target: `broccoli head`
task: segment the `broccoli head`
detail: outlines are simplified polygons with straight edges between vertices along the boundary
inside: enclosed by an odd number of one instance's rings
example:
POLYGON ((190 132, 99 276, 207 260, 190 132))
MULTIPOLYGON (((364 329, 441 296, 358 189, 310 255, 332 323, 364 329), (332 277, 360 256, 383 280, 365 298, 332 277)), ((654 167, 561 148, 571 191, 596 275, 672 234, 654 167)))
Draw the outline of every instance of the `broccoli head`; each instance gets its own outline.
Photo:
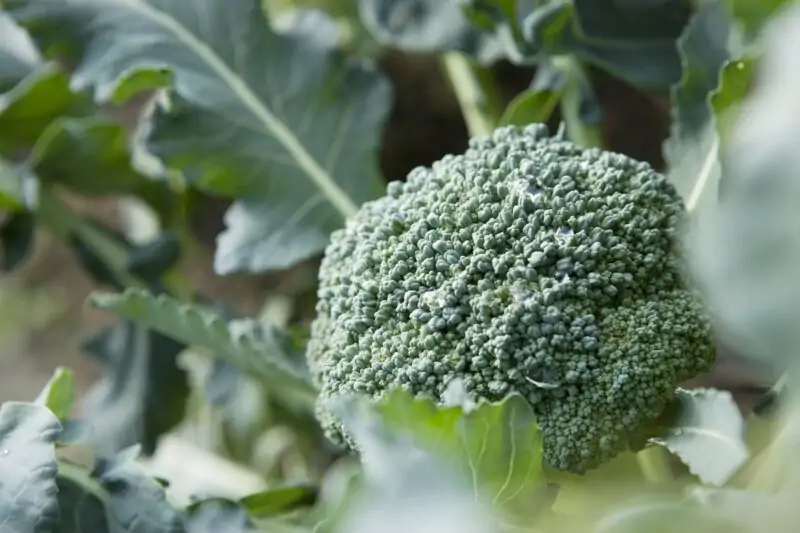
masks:
POLYGON ((678 384, 711 367, 715 355, 710 320, 683 278, 678 233, 686 209, 673 186, 647 164, 602 149, 583 149, 557 135, 551 137, 544 125, 502 127, 486 138, 472 139, 466 152, 411 171, 405 183, 392 182, 385 197, 366 203, 332 238, 320 267, 317 311, 307 352, 310 369, 320 389, 317 414, 330 439, 341 444, 349 439, 326 405, 329 398, 355 392, 376 397, 396 386, 439 401, 452 379, 461 378, 471 396, 496 401, 512 391, 525 396, 535 410, 542 431, 545 461, 556 468, 581 474, 625 450, 639 429, 662 412, 678 384))

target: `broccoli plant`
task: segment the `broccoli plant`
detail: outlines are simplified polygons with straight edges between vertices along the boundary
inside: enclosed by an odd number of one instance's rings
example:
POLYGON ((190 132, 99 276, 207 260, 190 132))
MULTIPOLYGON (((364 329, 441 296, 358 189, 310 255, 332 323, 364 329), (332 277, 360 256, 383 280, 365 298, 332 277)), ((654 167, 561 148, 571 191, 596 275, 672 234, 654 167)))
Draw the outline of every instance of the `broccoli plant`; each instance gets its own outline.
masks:
POLYGON ((788 102, 799 86, 784 75, 800 33, 797 11, 782 12, 783 1, 449 1, 134 0, 2 0, 0 15, 0 239, 3 271, 22 270, 40 228, 66 244, 99 286, 88 302, 122 320, 84 343, 107 373, 79 399, 72 371, 59 367, 35 399, 0 404, 0 531, 31 533, 63 531, 178 533, 281 531, 297 533, 415 530, 490 533, 510 531, 790 531, 797 511, 795 326, 793 183, 799 168, 790 142, 799 122, 788 102), (403 113, 392 107, 401 85, 385 71, 380 55, 388 49, 439 57, 454 94, 449 96, 470 133, 469 142, 389 182, 384 171, 403 113), (667 169, 609 149, 595 124, 599 104, 592 97, 595 68, 667 101, 671 131, 659 139, 667 169), (227 201, 210 268, 216 276, 260 277, 272 298, 278 284, 303 278, 268 319, 235 313, 236 295, 222 302, 190 284, 180 262, 199 244, 189 230, 189 213, 201 197, 227 201), (715 368, 721 342, 736 342, 743 359, 773 380, 757 410, 742 409, 728 391, 685 383, 715 368), (133 225, 156 228, 142 239, 91 212, 101 196, 124 209, 145 206, 133 225), (499 100, 494 68, 500 63, 537 70, 532 87, 499 100), (198 430, 227 430, 228 448, 204 449, 198 430), (114 113, 135 98, 145 100, 132 127, 114 113), (199 397, 225 413, 211 410, 193 410, 199 397), (196 353, 213 362, 202 374, 196 353))
POLYGON ((321 390, 320 405, 323 423, 338 441, 335 426, 324 413, 324 405, 333 397, 357 392, 378 396, 398 385, 422 396, 440 399, 453 379, 462 379, 469 395, 497 400, 516 390, 533 405, 543 434, 546 460, 557 468, 581 473, 616 456, 646 421, 657 419, 679 384, 710 368, 715 355, 709 319, 685 282, 677 235, 685 210, 673 186, 643 163, 599 149, 582 150, 560 136, 550 137, 544 125, 531 125, 523 129, 509 126, 496 130, 491 137, 474 139, 464 155, 446 157, 428 169, 417 168, 404 184, 393 182, 384 198, 365 204, 343 229, 334 233, 321 266, 317 319, 312 326, 307 356, 321 390))

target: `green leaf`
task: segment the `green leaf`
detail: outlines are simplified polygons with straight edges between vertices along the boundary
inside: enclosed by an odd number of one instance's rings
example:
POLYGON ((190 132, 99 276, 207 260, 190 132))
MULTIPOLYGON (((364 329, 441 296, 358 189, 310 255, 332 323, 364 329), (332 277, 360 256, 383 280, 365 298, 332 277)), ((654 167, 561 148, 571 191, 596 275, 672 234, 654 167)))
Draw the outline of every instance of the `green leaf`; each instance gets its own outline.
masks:
POLYGON ((55 64, 47 63, 40 66, 7 92, 0 94, 0 151, 10 154, 13 150, 25 147, 34 142, 54 120, 72 108, 78 98, 70 90, 68 76, 55 64))
POLYGON ((56 533, 112 533, 109 529, 105 506, 100 496, 87 489, 84 485, 69 477, 59 475, 57 479, 58 493, 58 504, 61 511, 61 516, 56 533))
POLYGON ((136 195, 146 202, 160 215, 165 218, 175 210, 175 200, 166 183, 147 176, 135 167, 132 160, 132 144, 129 138, 129 133, 124 126, 104 119, 92 118, 79 119, 64 118, 50 125, 33 148, 29 163, 30 167, 43 182, 58 183, 80 194, 90 196, 121 195, 136 195))
POLYGON ((733 16, 744 28, 748 35, 755 36, 765 27, 767 23, 786 8, 795 3, 795 0, 723 0, 726 6, 731 12, 733 16))
POLYGON ((528 90, 516 96, 508 105, 499 122, 499 126, 508 125, 513 125, 522 126, 534 123, 546 123, 558 105, 562 95, 558 92, 544 90, 540 91, 528 90))
POLYGON ((237 271, 256 272, 263 271, 268 264, 270 269, 282 270, 293 266, 299 259, 311 257, 327 245, 330 235, 324 228, 302 224, 305 211, 317 209, 316 202, 309 202, 299 212, 290 204, 270 204, 259 201, 237 201, 225 212, 224 219, 227 229, 218 235, 214 259, 214 271, 221 275, 237 271))
POLYGON ((695 278, 725 335, 735 343, 738 352, 777 377, 795 364, 800 335, 795 318, 799 312, 800 292, 795 281, 800 252, 795 229, 798 225, 797 199, 800 194, 797 177, 800 153, 793 141, 800 131, 797 108, 798 79, 786 75, 800 69, 796 51, 800 43, 800 18, 796 9, 773 26, 765 39, 765 51, 759 60, 757 81, 730 135, 723 159, 725 179, 720 190, 719 203, 697 221, 687 239, 688 257, 695 278))
MULTIPOLYGON (((482 402, 472 406, 465 402, 451 406, 441 406, 428 399, 414 397, 405 390, 395 389, 372 406, 386 430, 406 437, 436 461, 470 482, 477 498, 484 503, 503 509, 517 516, 531 516, 545 489, 545 481, 542 471, 542 445, 540 432, 532 408, 521 396, 514 394, 499 402, 482 402)), ((356 445, 362 452, 366 453, 358 439, 355 434, 356 445)), ((346 431, 353 432, 345 418, 344 425, 346 431)), ((386 465, 385 468, 404 468, 399 465, 386 465)))
POLYGON ((102 453, 110 454, 140 443, 148 456, 154 452, 159 437, 183 421, 189 390, 188 377, 183 369, 178 366, 177 357, 185 349, 185 345, 142 325, 126 320, 101 331, 85 343, 84 349, 103 364, 105 374, 87 393, 83 403, 87 419, 92 423, 96 448, 102 453))
POLYGON ((57 367, 53 375, 36 399, 36 403, 49 409, 62 423, 70 418, 75 398, 74 381, 74 377, 72 371, 63 367, 57 367))
POLYGON ((194 503, 185 511, 184 524, 186 533, 247 533, 256 531, 246 511, 239 503, 219 498, 214 498, 194 503))
POLYGON ((312 485, 298 485, 294 486, 280 487, 248 495, 239 502, 253 518, 264 518, 294 511, 300 508, 309 507, 316 503, 319 493, 318 488, 312 485))
POLYGON ((139 451, 138 447, 132 447, 110 459, 101 459, 95 465, 92 475, 107 493, 105 500, 110 532, 123 531, 127 533, 184 533, 182 514, 170 505, 162 486, 143 471, 136 461, 139 451))
POLYGON ((269 388, 296 394, 310 400, 316 395, 302 359, 291 360, 287 357, 283 342, 277 331, 264 329, 253 324, 239 331, 233 331, 222 317, 197 305, 184 303, 165 295, 154 296, 142 290, 130 289, 121 294, 96 293, 90 297, 92 305, 112 312, 124 318, 136 321, 190 345, 208 349, 214 357, 230 362, 264 381, 269 388))
MULTIPOLYGON (((292 230, 301 240, 314 231, 326 234, 342 226, 345 218, 355 213, 361 203, 377 196, 383 189, 377 164, 376 150, 390 102, 390 85, 370 64, 348 60, 336 51, 336 42, 328 32, 312 33, 316 25, 306 20, 294 33, 278 34, 272 30, 258 0, 201 0, 196 2, 139 0, 125 2, 86 0, 10 0, 8 10, 41 39, 71 42, 80 34, 82 50, 73 79, 75 87, 93 87, 98 100, 109 99, 128 76, 144 69, 168 70, 171 74, 170 102, 155 109, 147 138, 147 149, 170 165, 180 168, 191 182, 207 191, 259 202, 268 213, 279 206, 291 216, 271 217, 261 227, 265 242, 292 230)), ((225 275, 249 266, 252 270, 265 271, 306 259, 297 252, 323 248, 318 244, 275 250, 243 265, 226 264, 225 275)), ((229 227, 227 245, 235 245, 239 235, 249 236, 237 227, 229 227)), ((315 14, 321 25, 326 19, 322 13, 315 14)))
POLYGON ((458 2, 435 0, 358 0, 360 17, 367 29, 379 43, 409 52, 438 53, 457 51, 471 55, 483 63, 491 63, 503 58, 506 54, 503 41, 499 39, 490 31, 486 31, 473 25, 465 14, 458 2))
POLYGON ((0 533, 48 533, 58 519, 59 513, 56 499, 57 493, 56 476, 58 466, 55 455, 55 442, 61 429, 59 421, 48 408, 28 403, 8 402, 0 405, 0 533))
MULTIPOLYGON (((445 530, 487 533, 498 531, 498 519, 512 518, 508 515, 501 517, 502 511, 480 500, 489 495, 478 486, 486 477, 479 467, 484 466, 483 456, 471 458, 470 431, 460 431, 460 435, 451 435, 457 429, 445 424, 440 432, 444 438, 441 444, 416 436, 429 437, 432 430, 413 431, 389 420, 379 412, 379 407, 369 399, 350 396, 337 398, 334 408, 360 452, 363 474, 355 487, 349 485, 338 498, 340 507, 329 510, 324 522, 316 528, 323 533, 346 531, 350 533, 372 533, 378 523, 382 532, 397 533, 408 531, 445 530), (464 442, 458 442, 460 436, 464 442)), ((507 467, 503 477, 513 478, 508 466, 515 462, 516 455, 509 453, 499 461, 507 467)), ((474 430, 484 435, 498 428, 483 426, 474 430)), ((509 426, 505 426, 498 433, 508 433, 509 426)), ((393 396, 399 401, 406 403, 398 394, 393 396)), ((496 464, 489 460, 490 471, 496 464)))
POLYGON ((714 114, 717 133, 720 139, 720 144, 724 147, 732 129, 738 118, 742 105, 750 90, 756 69, 756 57, 744 57, 729 61, 724 65, 720 77, 719 87, 711 94, 710 103, 714 114))
POLYGON ((2 247, 2 257, 0 261, 0 272, 11 272, 20 266, 30 253, 34 244, 36 224, 35 216, 26 211, 19 211, 8 215, 8 219, 0 226, 0 247, 2 247))
POLYGON ((572 55, 578 60, 592 64, 637 87, 649 90, 664 90, 680 79, 681 69, 674 43, 689 15, 688 2, 684 0, 653 3, 623 3, 610 0, 577 0, 573 2, 553 0, 539 5, 526 16, 521 24, 524 37, 532 49, 550 56, 572 55))
POLYGON ((704 210, 716 202, 721 173, 719 159, 720 146, 714 117, 709 98, 714 91, 722 92, 726 89, 719 86, 719 75, 724 65, 732 57, 728 45, 731 29, 731 19, 720 2, 703 2, 678 42, 683 68, 682 79, 671 89, 672 115, 672 124, 670 136, 664 143, 663 152, 669 168, 668 177, 683 198, 689 210, 704 210))
POLYGON ((679 411, 673 423, 664 435, 650 440, 655 443, 664 446, 679 457, 689 468, 692 473, 699 476, 705 484, 722 485, 744 464, 749 456, 749 452, 745 442, 745 427, 744 420, 730 392, 711 389, 697 389, 689 390, 677 389, 676 396, 679 411))

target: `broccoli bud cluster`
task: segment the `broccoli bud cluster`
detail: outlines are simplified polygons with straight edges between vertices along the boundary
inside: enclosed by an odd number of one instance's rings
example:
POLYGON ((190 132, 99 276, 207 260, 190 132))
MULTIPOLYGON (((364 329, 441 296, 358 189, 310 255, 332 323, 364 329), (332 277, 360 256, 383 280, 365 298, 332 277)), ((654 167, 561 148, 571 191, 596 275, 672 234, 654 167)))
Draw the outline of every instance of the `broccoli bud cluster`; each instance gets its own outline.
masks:
POLYGON ((710 320, 683 278, 677 231, 686 209, 672 184, 646 164, 602 149, 583 149, 538 125, 500 128, 487 138, 473 139, 464 155, 446 156, 428 168, 415 168, 404 183, 392 182, 385 197, 366 203, 332 238, 320 268, 317 311, 307 352, 311 371, 321 390, 316 412, 329 437, 336 442, 348 441, 339 423, 326 407, 329 398, 355 392, 376 397, 395 386, 439 401, 451 380, 460 377, 473 397, 496 400, 513 391, 525 396, 536 412, 543 436, 545 461, 559 469, 580 473, 599 465, 625 450, 638 429, 661 413, 678 384, 710 368, 715 354, 710 320))

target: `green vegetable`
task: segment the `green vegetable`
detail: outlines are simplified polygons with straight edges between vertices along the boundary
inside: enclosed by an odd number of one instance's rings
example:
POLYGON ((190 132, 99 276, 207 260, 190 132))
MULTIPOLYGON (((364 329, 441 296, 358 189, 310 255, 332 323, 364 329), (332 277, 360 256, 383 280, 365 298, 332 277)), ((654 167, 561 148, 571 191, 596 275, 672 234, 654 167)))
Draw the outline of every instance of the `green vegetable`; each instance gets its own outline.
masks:
POLYGON ((583 474, 627 449, 638 429, 661 413, 678 384, 710 368, 715 356, 710 320, 686 282, 678 242, 680 224, 686 212, 682 201, 668 180, 645 163, 600 149, 582 149, 538 124, 522 128, 511 126, 498 129, 490 137, 473 139, 464 155, 447 156, 430 167, 413 169, 405 183, 391 182, 386 196, 366 204, 333 236, 320 268, 317 312, 307 353, 313 377, 321 390, 316 413, 331 440, 340 443, 350 440, 327 406, 332 397, 356 392, 378 397, 396 386, 418 395, 440 400, 451 380, 461 377, 470 395, 495 401, 516 390, 534 407, 543 435, 545 461, 559 469, 583 474))

